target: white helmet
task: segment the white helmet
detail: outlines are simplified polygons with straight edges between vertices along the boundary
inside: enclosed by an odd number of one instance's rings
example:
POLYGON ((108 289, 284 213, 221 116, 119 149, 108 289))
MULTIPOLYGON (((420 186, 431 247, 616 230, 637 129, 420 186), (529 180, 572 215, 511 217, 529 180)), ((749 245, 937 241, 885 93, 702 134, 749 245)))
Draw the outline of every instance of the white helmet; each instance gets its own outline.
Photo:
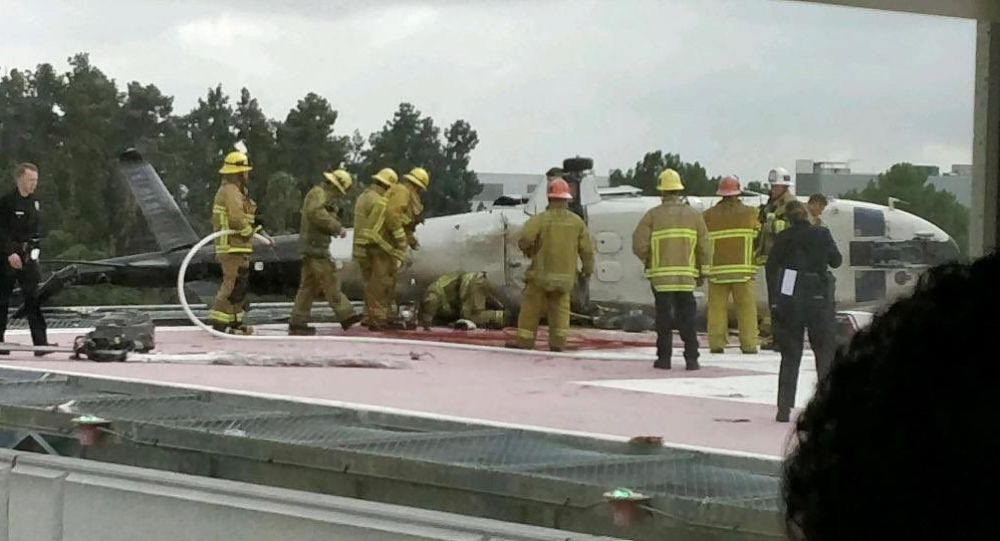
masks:
POLYGON ((791 177, 788 171, 783 168, 780 167, 773 169, 769 172, 768 183, 772 186, 791 186, 793 185, 791 177))

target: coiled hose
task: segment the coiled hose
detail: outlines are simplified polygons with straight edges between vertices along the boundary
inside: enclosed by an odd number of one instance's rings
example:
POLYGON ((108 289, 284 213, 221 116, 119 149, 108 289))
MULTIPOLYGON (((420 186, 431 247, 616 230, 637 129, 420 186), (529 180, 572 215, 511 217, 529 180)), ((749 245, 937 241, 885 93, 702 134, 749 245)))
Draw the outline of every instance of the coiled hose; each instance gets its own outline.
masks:
MULTIPOLYGON (((298 341, 309 342, 338 342, 347 343, 429 347, 458 350, 499 353, 535 357, 539 356, 587 360, 654 360, 648 355, 585 352, 548 352, 532 350, 522 350, 461 343, 377 337, 349 336, 330 336, 242 335, 234 335, 218 331, 198 319, 191 309, 184 290, 187 269, 195 255, 210 242, 225 234, 235 235, 239 233, 232 230, 222 230, 206 236, 189 250, 181 263, 177 278, 177 294, 183 310, 194 325, 216 337, 237 340, 294 342, 298 341)), ((270 239, 256 232, 254 238, 270 244, 270 239)))

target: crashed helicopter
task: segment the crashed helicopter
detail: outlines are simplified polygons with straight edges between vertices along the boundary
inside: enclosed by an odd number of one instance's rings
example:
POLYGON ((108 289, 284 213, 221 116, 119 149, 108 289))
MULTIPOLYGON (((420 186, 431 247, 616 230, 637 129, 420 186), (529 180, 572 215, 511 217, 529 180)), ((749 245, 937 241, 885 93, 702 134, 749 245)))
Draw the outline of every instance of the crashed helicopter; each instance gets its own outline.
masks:
MULTIPOLYGON (((923 269, 958 258, 958 246, 942 229, 919 217, 893 207, 840 199, 832 201, 822 216, 845 258, 845 264, 833 272, 837 283, 836 301, 839 309, 854 310, 879 306, 911 290, 923 269)), ((546 208, 545 190, 536 190, 529 198, 500 198, 492 209, 428 219, 416 230, 422 245, 399 275, 398 298, 401 303, 417 300, 427 285, 442 274, 458 271, 485 271, 492 285, 508 293, 507 301, 516 305, 529 261, 517 247, 518 232, 527 220, 546 208)), ((577 196, 575 208, 586 219, 595 245, 596 273, 581 288, 588 314, 620 314, 651 310, 653 299, 641 262, 631 253, 631 233, 642 215, 660 202, 658 197, 642 197, 639 190, 623 187, 599 190, 591 176, 592 160, 577 157, 563 162, 577 196)), ((66 285, 112 284, 134 287, 172 287, 185 254, 200 239, 153 168, 137 151, 129 149, 119 157, 119 169, 146 220, 160 251, 93 261, 77 261, 55 272, 42 288, 42 298, 48 298, 66 285)), ((253 292, 293 295, 299 280, 298 235, 275 236, 273 246, 257 246, 251 260, 251 285, 253 292)), ((207 301, 216 293, 218 272, 211 246, 197 253, 188 271, 188 292, 207 301)), ((344 238, 331 241, 330 255, 339 265, 345 294, 354 299, 361 298, 360 271, 350 263, 353 231, 344 238)), ((691 196, 687 201, 702 211, 714 205, 720 198, 691 196)), ((743 202, 755 207, 767 202, 763 194, 744 193, 743 202)), ((763 278, 758 280, 759 299, 765 299, 763 278)), ((699 309, 704 310, 704 291, 699 294, 699 309)))

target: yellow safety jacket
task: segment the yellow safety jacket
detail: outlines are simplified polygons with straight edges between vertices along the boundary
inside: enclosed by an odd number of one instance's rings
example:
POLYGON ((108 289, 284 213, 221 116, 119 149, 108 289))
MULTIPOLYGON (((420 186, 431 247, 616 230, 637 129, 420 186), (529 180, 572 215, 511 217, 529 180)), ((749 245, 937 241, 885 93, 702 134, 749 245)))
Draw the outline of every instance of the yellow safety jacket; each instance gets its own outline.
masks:
POLYGON ((474 273, 455 272, 443 275, 436 280, 428 287, 425 297, 425 310, 435 312, 429 316, 452 317, 465 316, 461 312, 463 300, 475 295, 487 296, 489 291, 488 283, 484 274, 480 272, 474 273))
POLYGON ((588 229, 583 220, 569 209, 566 201, 550 202, 547 210, 529 219, 522 229, 517 245, 527 257, 531 258, 531 264, 526 273, 526 282, 535 284, 545 291, 571 293, 577 282, 577 259, 582 262, 581 273, 586 276, 593 274, 594 266, 594 252, 588 229))
POLYGON ((323 257, 330 257, 329 248, 332 236, 341 234, 342 225, 330 209, 331 200, 333 196, 322 186, 315 186, 307 194, 302 205, 299 232, 299 243, 304 256, 323 257))
POLYGON ((385 188, 377 185, 371 185, 359 197, 355 204, 354 225, 354 259, 363 259, 365 249, 371 246, 376 246, 401 262, 405 259, 406 237, 401 225, 398 213, 389 207, 385 188))
POLYGON ((644 263, 647 277, 656 292, 694 292, 698 278, 709 274, 711 259, 711 248, 705 223, 700 212, 694 209, 678 196, 663 196, 662 204, 648 211, 640 221, 633 235, 633 252, 644 263))
POLYGON ((761 230, 756 252, 756 263, 761 266, 766 264, 767 260, 778 234, 788 228, 790 224, 785 217, 785 208, 788 202, 797 200, 791 191, 787 191, 776 200, 771 200, 759 208, 758 220, 761 226, 761 230))
POLYGON ((256 205, 250 198, 244 187, 237 181, 224 180, 216 194, 213 207, 212 220, 213 231, 234 230, 239 232, 235 235, 225 234, 215 240, 216 254, 225 254, 252 253, 252 245, 255 221, 256 205))
POLYGON ((713 207, 705 211, 703 215, 712 245, 712 260, 709 276, 710 282, 719 284, 747 282, 756 276, 757 268, 754 261, 754 242, 758 235, 760 226, 755 209, 745 205, 737 198, 726 198, 713 207))
POLYGON ((423 216, 424 208, 420 193, 410 182, 406 184, 398 183, 389 188, 386 194, 389 205, 398 215, 408 243, 411 248, 419 245, 415 236, 415 228, 423 222, 423 216))

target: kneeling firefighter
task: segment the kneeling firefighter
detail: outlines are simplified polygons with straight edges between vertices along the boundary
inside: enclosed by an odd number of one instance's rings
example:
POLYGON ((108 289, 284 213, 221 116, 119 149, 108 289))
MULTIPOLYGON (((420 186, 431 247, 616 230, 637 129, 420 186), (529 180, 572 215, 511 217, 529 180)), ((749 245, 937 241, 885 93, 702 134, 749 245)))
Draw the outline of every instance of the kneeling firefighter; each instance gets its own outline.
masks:
POLYGON ((420 310, 420 322, 426 330, 435 322, 451 323, 460 319, 467 319, 479 327, 499 329, 505 325, 506 314, 505 310, 487 310, 488 303, 499 304, 492 292, 485 272, 457 272, 443 275, 432 283, 427 289, 420 310))
POLYGON ((306 196, 301 211, 299 240, 302 252, 300 285, 295 300, 289 326, 289 335, 315 335, 315 328, 308 326, 313 300, 320 294, 335 312, 343 329, 347 330, 361 319, 355 312, 349 300, 342 292, 335 265, 331 258, 329 249, 332 236, 346 237, 346 231, 335 216, 335 205, 351 188, 353 181, 349 173, 341 168, 323 173, 324 181, 310 190, 306 196))

